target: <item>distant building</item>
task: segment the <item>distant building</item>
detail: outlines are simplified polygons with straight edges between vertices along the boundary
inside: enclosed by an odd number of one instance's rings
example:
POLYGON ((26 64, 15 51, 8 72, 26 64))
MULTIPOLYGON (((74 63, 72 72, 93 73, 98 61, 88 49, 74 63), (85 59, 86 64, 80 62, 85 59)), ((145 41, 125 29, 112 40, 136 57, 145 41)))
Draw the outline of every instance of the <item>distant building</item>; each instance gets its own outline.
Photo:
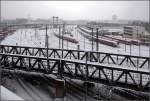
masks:
POLYGON ((113 21, 116 21, 117 20, 117 16, 115 15, 113 15, 112 18, 113 21))
POLYGON ((16 18, 16 23, 19 24, 26 24, 28 21, 28 19, 24 18, 16 18))
POLYGON ((125 26, 124 29, 124 35, 129 36, 127 37, 138 38, 144 35, 145 33, 145 28, 141 26, 125 26))

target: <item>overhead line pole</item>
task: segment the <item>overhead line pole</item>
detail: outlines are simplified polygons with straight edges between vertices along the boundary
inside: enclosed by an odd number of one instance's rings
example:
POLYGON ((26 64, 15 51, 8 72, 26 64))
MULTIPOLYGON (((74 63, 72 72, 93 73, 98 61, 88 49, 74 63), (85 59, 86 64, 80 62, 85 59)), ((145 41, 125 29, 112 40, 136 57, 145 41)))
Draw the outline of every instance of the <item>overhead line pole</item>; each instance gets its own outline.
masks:
POLYGON ((46 45, 45 45, 47 49, 46 48, 47 60, 47 66, 49 70, 49 66, 48 55, 48 50, 49 46, 48 48, 49 44, 48 40, 47 27, 47 23, 46 26, 46 45))
POLYGON ((93 27, 92 29, 92 52, 94 48, 93 45, 93 27))
POLYGON ((59 24, 59 48, 60 50, 60 46, 61 42, 60 44, 61 39, 60 41, 61 31, 61 26, 59 24))
POLYGON ((96 28, 97 32, 96 37, 97 41, 96 39, 96 51, 100 50, 99 49, 98 44, 98 28, 96 28))
POLYGON ((62 35, 62 50, 64 47, 63 48, 63 43, 64 39, 63 36, 65 29, 65 24, 63 24, 62 35))

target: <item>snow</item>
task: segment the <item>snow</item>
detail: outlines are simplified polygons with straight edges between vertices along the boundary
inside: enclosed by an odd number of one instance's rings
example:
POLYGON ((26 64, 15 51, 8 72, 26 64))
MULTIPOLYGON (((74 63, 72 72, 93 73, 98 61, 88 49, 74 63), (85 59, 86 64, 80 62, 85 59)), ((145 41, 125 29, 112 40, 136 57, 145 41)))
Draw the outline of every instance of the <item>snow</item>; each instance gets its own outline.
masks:
POLYGON ((1 87, 1 100, 12 100, 10 101, 14 100, 18 101, 16 100, 24 101, 24 99, 23 99, 17 95, 10 91, 6 88, 2 86, 1 87))
MULTIPOLYGON (((1 44, 8 45, 29 46, 32 47, 45 47, 45 35, 46 31, 44 30, 39 30, 35 31, 35 29, 20 29, 15 32, 15 33, 8 36, 1 42, 1 44)), ((123 44, 119 44, 120 48, 116 48, 108 46, 101 44, 99 44, 99 51, 102 52, 115 53, 132 55, 143 56, 149 56, 149 47, 140 45, 140 47, 135 45, 130 46, 128 45, 123 44), (139 48, 141 49, 139 53, 139 48), (126 46, 126 50, 125 48, 126 46), (130 50, 131 47, 131 51, 130 50)), ((16 87, 17 89, 18 94, 20 94, 19 96, 11 92, 7 89, 5 87, 1 86, 1 94, 2 100, 23 100, 22 98, 24 97, 25 101, 27 98, 29 101, 28 96, 30 95, 27 95, 21 86, 16 82, 9 82, 10 85, 16 87), (19 97, 20 96, 22 97, 19 97)), ((73 32, 72 32, 75 38, 76 37, 79 41, 80 49, 83 50, 92 50, 92 48, 91 41, 90 41, 80 34, 75 27, 77 26, 67 26, 67 28, 74 28, 73 32)), ((49 43, 49 48, 59 48, 59 38, 55 37, 53 32, 55 31, 53 30, 59 31, 56 29, 48 29, 49 43)), ((26 87, 26 89, 30 89, 27 87, 30 85, 31 88, 35 91, 40 93, 39 95, 43 98, 52 100, 49 97, 49 93, 47 93, 48 91, 43 90, 43 88, 39 86, 36 87, 24 81, 22 81, 26 87)), ((67 46, 67 41, 64 41, 64 49, 77 49, 77 44, 71 43, 69 41, 67 46)), ((72 99, 76 100, 76 98, 71 96, 72 95, 67 94, 67 98, 66 98, 68 101, 72 99)), ((124 69, 136 70, 136 68, 125 67, 124 69)), ((148 72, 147 71, 149 70, 145 69, 138 69, 138 71, 148 72)), ((96 49, 96 43, 94 43, 94 52, 96 49)), ((119 66, 113 65, 116 68, 120 68, 119 66)), ((55 101, 62 100, 60 99, 55 99, 55 101)), ((102 64, 101 65, 105 66, 108 64, 102 64)), ((29 91, 33 93, 31 90, 29 90, 29 91)), ((33 96, 37 96, 35 95, 33 94, 33 96)), ((31 100, 33 100, 32 97, 31 100)), ((97 65, 99 65, 98 63, 97 65)), ((47 87, 46 85, 45 87, 47 87)), ((61 41, 62 43, 62 40, 61 41)), ((61 44, 60 45, 61 47, 61 44)), ((75 60, 74 61, 75 63, 75 60)))
MULTIPOLYGON (((46 32, 47 31, 43 30, 36 29, 36 32, 35 29, 20 29, 15 32, 15 33, 11 35, 6 37, 1 43, 1 44, 8 45, 28 46, 35 47, 45 47, 45 38, 46 32)), ((139 45, 141 46, 131 45, 119 44, 119 47, 115 48, 116 47, 112 47, 102 44, 99 43, 99 51, 102 52, 115 53, 131 55, 142 56, 149 56, 150 48, 147 46, 139 45)), ((80 49, 83 50, 92 50, 92 42, 87 39, 78 32, 76 26, 67 26, 67 28, 72 29, 74 30, 72 32, 74 37, 79 40, 79 43, 77 44, 69 42, 68 42, 64 40, 63 48, 66 49, 77 49, 77 46, 80 45, 80 49)), ((57 38, 54 34, 54 30, 55 32, 59 32, 59 30, 58 29, 54 29, 50 28, 52 29, 48 29, 49 43, 49 48, 59 48, 59 38, 57 38)), ((94 50, 92 51, 96 51, 96 44, 94 41, 94 50)), ((62 41, 60 38, 60 48, 62 48, 62 41)))

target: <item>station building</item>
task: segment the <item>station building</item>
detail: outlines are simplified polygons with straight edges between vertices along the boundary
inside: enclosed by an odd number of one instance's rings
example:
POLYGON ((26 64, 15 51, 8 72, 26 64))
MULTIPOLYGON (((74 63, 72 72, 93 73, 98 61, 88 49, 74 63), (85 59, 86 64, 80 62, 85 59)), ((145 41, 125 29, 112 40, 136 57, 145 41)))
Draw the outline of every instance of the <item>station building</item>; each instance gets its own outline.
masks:
POLYGON ((145 28, 141 26, 125 26, 124 29, 124 35, 128 37, 132 38, 136 39, 134 38, 139 38, 145 34, 145 28))

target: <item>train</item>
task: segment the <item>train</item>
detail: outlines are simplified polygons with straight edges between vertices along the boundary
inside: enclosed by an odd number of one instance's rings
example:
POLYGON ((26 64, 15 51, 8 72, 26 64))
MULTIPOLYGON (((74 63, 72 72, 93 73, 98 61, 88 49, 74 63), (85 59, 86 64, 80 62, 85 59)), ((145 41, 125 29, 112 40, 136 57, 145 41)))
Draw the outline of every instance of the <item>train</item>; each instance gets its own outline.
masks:
POLYGON ((4 30, 0 30, 0 34, 5 35, 3 36, 7 35, 12 34, 17 30, 15 29, 2 29, 4 30))
POLYGON ((129 45, 133 44, 136 45, 137 45, 141 42, 138 40, 128 38, 124 38, 121 36, 116 36, 110 35, 106 35, 103 37, 109 38, 113 40, 118 40, 119 42, 120 43, 121 43, 129 45))
POLYGON ((71 35, 68 34, 60 35, 55 32, 54 31, 54 35, 57 37, 62 39, 76 44, 80 42, 70 34, 71 35))
POLYGON ((113 41, 115 40, 111 40, 105 37, 100 36, 102 37, 98 37, 98 40, 94 35, 93 38, 92 37, 91 35, 85 32, 81 29, 79 27, 79 30, 78 30, 83 36, 91 41, 93 40, 92 39, 94 40, 93 41, 96 41, 102 44, 103 44, 113 47, 119 47, 119 44, 117 40, 113 41))

